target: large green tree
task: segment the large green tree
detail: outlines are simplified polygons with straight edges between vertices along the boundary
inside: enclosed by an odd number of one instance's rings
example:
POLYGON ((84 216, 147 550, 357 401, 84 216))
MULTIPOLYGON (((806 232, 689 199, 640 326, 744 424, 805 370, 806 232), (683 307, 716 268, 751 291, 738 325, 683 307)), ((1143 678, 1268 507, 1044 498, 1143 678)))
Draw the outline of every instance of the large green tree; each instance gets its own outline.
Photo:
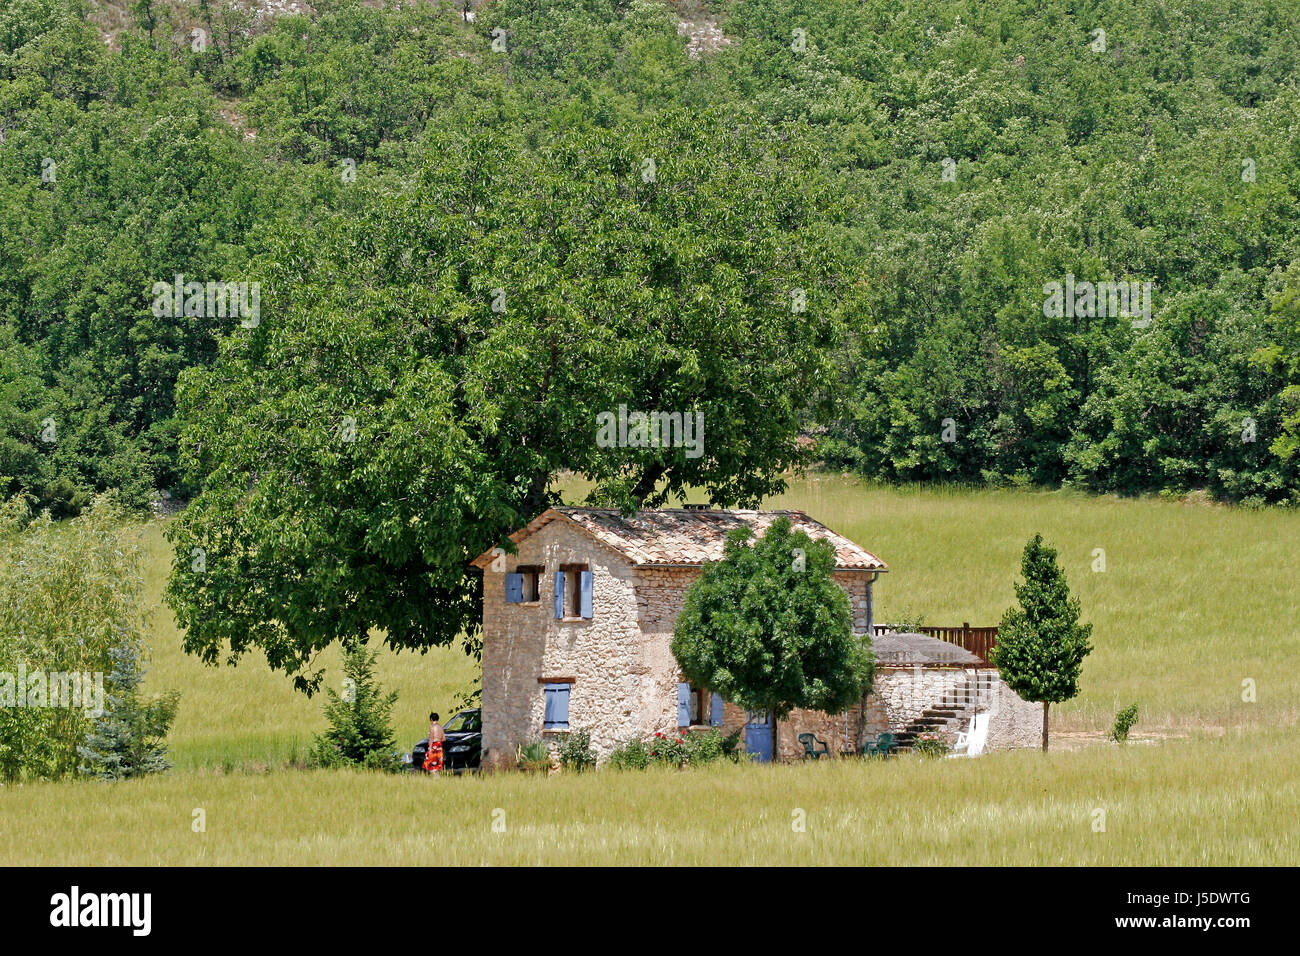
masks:
POLYGON ((798 707, 833 713, 846 710, 870 692, 874 666, 869 637, 854 634, 848 594, 834 581, 835 551, 829 543, 792 529, 790 519, 781 515, 756 541, 750 528, 740 528, 728 535, 721 560, 707 566, 687 592, 675 626, 671 648, 685 677, 693 684, 717 692, 723 699, 751 710, 768 710, 779 719, 798 707))
POLYGON ((801 414, 817 402, 844 312, 854 301, 850 273, 826 240, 821 221, 834 206, 819 175, 818 158, 795 129, 769 131, 742 110, 708 110, 610 130, 574 131, 530 149, 509 131, 433 131, 425 138, 422 169, 408 181, 356 182, 363 196, 349 213, 323 217, 310 231, 285 230, 262 265, 261 324, 225 338, 217 364, 181 376, 185 465, 202 490, 169 531, 178 553, 167 595, 186 631, 186 647, 210 661, 257 647, 308 691, 320 680, 311 657, 335 639, 360 640, 377 627, 394 647, 424 648, 466 636, 472 648, 480 617, 479 578, 467 563, 556 500, 553 478, 567 469, 593 481, 592 500, 628 508, 658 504, 689 487, 702 488, 719 505, 752 504, 783 486, 783 472, 802 461, 801 414), (703 416, 703 448, 644 443, 610 448, 596 440, 598 415, 621 407, 703 416))
POLYGON ((1090 637, 1092 624, 1080 624, 1080 604, 1070 593, 1063 570, 1058 564, 1056 551, 1043 543, 1041 534, 1037 534, 1026 543, 1022 558, 1022 582, 1014 586, 1019 605, 1011 607, 1004 614, 991 660, 1008 686, 1023 700, 1043 703, 1042 750, 1049 749, 1049 705, 1071 699, 1077 695, 1083 660, 1091 650, 1090 637))

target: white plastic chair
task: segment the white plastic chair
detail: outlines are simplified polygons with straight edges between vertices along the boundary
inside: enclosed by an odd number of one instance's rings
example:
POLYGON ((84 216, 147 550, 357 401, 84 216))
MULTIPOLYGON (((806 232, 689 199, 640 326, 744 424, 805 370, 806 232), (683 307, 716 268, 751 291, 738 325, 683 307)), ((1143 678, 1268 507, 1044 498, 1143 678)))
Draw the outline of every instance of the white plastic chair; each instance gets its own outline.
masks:
POLYGON ((971 733, 974 731, 975 718, 973 714, 967 730, 959 731, 955 740, 953 750, 948 756, 952 757, 959 756, 964 756, 968 745, 971 733))
POLYGON ((968 731, 959 732, 954 745, 954 751, 949 757, 973 757, 981 754, 987 740, 990 718, 989 713, 973 714, 968 731))

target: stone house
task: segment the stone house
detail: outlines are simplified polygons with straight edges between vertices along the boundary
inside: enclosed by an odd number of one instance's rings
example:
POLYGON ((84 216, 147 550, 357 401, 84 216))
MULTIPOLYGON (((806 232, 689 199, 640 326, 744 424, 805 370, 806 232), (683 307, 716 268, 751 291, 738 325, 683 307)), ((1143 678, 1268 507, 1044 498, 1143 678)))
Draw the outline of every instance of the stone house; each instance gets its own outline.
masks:
POLYGON ((511 536, 518 553, 493 548, 472 562, 483 572, 482 727, 485 764, 509 762, 520 742, 540 738, 556 745, 571 728, 587 729, 600 758, 632 737, 686 729, 742 730, 746 749, 759 760, 794 759, 803 753, 796 735, 812 731, 835 751, 860 748, 862 741, 886 730, 906 735, 935 712, 943 723, 959 724, 978 708, 994 712, 988 746, 1032 746, 1041 723, 1040 709, 1017 699, 982 661, 952 644, 918 635, 876 638, 878 663, 873 693, 845 714, 795 711, 775 727, 769 714, 748 712, 684 681, 670 648, 674 624, 685 594, 706 562, 720 559, 727 532, 746 524, 759 535, 780 515, 788 516, 794 529, 831 543, 838 559, 834 578, 849 594, 855 633, 873 633, 873 585, 887 569, 885 562, 801 512, 703 509, 646 510, 627 517, 611 509, 561 507, 549 509, 511 536), (918 638, 948 651, 917 651, 918 638))

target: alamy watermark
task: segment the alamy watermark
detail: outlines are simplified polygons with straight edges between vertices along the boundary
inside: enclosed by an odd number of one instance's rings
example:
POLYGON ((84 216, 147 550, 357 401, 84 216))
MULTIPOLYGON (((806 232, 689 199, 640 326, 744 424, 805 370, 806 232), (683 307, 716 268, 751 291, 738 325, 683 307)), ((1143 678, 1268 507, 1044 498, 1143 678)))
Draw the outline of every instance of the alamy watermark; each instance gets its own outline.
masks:
POLYGON ((250 329, 255 328, 260 324, 260 282, 186 281, 183 274, 175 274, 173 282, 159 281, 154 283, 151 293, 154 298, 152 308, 153 315, 160 318, 191 317, 240 318, 242 327, 250 329))
POLYGON ((1153 282, 1076 281, 1073 273, 1067 273, 1064 282, 1050 281, 1043 285, 1044 297, 1042 315, 1049 318, 1074 317, 1098 318, 1111 317, 1133 318, 1133 328, 1146 328, 1150 326, 1152 313, 1151 298, 1153 282))
POLYGON ((19 662, 17 674, 0 670, 0 707, 13 708, 81 708, 90 716, 101 716, 104 705, 104 676, 102 672, 76 672, 35 670, 29 673, 25 663, 19 662))
POLYGON ((620 404, 617 413, 607 410, 596 415, 596 442, 600 448, 623 447, 684 447, 686 458, 700 458, 704 451, 704 412, 628 411, 626 404, 620 404))

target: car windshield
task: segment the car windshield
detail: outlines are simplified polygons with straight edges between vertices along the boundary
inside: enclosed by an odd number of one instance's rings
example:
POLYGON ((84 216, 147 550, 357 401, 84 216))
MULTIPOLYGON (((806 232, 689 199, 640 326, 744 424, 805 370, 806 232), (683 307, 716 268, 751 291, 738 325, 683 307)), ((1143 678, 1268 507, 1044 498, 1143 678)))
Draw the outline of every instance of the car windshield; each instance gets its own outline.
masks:
POLYGON ((478 732, 480 728, 480 716, 478 711, 464 711, 454 716, 445 726, 445 732, 478 732))

